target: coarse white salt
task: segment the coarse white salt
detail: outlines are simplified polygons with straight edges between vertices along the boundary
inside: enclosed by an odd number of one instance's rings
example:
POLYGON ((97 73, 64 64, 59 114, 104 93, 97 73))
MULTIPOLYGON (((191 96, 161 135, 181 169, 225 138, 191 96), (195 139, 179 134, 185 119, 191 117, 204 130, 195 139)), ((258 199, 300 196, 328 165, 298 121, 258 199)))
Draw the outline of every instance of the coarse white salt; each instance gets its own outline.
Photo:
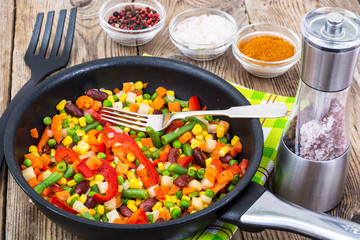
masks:
POLYGON ((204 14, 197 17, 193 17, 189 18, 182 22, 177 25, 174 32, 177 38, 190 44, 211 44, 218 43, 224 41, 231 35, 233 31, 233 27, 231 22, 225 18, 217 15, 212 14, 208 15, 204 14))

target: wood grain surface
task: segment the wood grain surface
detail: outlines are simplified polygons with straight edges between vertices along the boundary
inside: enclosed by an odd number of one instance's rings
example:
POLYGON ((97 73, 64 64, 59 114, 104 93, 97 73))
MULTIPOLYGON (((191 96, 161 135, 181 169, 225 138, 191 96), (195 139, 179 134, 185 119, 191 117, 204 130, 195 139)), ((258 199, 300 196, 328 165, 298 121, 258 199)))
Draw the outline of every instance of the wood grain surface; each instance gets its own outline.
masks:
MULTIPOLYGON (((207 7, 219 9, 229 13, 236 19, 239 28, 252 23, 265 22, 277 23, 290 28, 301 36, 300 22, 304 14, 310 10, 319 7, 331 6, 344 8, 359 14, 360 6, 356 0, 211 0, 160 0, 167 12, 166 26, 152 41, 145 45, 138 47, 124 47, 114 42, 100 27, 98 17, 98 10, 105 0, 73 0, 67 1, 23 0, 13 1, 1 1, 0 7, 2 11, 0 18, 1 43, 0 74, 0 113, 2 113, 9 101, 31 76, 31 72, 23 60, 24 55, 31 37, 33 27, 37 13, 55 10, 57 14, 60 9, 77 7, 78 10, 73 48, 68 66, 105 57, 139 55, 146 53, 159 57, 171 58, 201 67, 225 79, 256 90, 289 96, 295 96, 299 81, 300 62, 283 75, 272 79, 263 79, 252 76, 245 71, 236 60, 229 48, 224 55, 212 61, 198 62, 190 59, 181 54, 169 39, 168 24, 175 15, 187 9, 202 7, 207 7)), ((5 165, 0 172, 0 213, 2 217, 0 224, 0 239, 79 239, 57 226, 49 220, 34 206, 9 173, 5 165)), ((357 67, 354 76, 354 80, 350 95, 350 122, 351 156, 344 197, 340 204, 334 209, 329 214, 360 223, 360 124, 359 120, 360 112, 360 73, 357 67)), ((251 233, 243 231, 238 231, 237 238, 242 239, 285 239, 298 240, 307 238, 299 235, 282 231, 266 230, 259 233, 251 233)), ((56 13, 54 23, 58 22, 56 13)))

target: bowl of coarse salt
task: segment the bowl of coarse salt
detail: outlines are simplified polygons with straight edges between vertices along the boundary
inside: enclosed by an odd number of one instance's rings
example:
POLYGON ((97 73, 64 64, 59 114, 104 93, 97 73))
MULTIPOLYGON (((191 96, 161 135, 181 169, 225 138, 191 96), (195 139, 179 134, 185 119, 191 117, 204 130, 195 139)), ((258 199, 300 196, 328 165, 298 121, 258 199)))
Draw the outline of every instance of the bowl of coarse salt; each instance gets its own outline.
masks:
POLYGON ((237 30, 237 24, 234 18, 225 12, 216 9, 204 8, 198 8, 185 11, 179 14, 172 19, 169 26, 170 38, 174 45, 186 56, 192 59, 203 61, 215 59, 220 56, 228 49, 237 30))

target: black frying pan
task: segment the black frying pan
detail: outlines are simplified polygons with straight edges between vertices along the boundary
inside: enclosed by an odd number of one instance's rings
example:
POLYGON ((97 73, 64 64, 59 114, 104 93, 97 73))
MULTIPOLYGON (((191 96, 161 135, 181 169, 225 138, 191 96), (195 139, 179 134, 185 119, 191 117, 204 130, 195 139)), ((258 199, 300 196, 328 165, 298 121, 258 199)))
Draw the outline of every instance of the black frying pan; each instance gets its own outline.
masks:
POLYGON ((188 99, 193 95, 197 95, 202 106, 206 106, 210 109, 224 109, 237 105, 248 105, 249 103, 242 94, 225 81, 217 76, 204 70, 191 65, 172 60, 150 57, 118 57, 98 60, 81 64, 65 70, 47 79, 25 95, 9 120, 5 134, 5 147, 7 163, 14 178, 21 187, 44 214, 57 224, 70 232, 87 239, 108 239, 112 238, 131 239, 179 239, 201 230, 217 219, 233 223, 245 230, 252 231, 258 231, 265 227, 294 231, 308 236, 341 239, 360 237, 351 229, 360 229, 359 225, 324 214, 311 212, 300 207, 280 200, 258 184, 251 181, 259 165, 263 147, 263 138, 262 129, 258 119, 229 119, 232 134, 239 135, 243 145, 243 154, 239 157, 249 159, 248 169, 245 175, 232 191, 220 200, 201 211, 187 216, 166 222, 140 225, 123 225, 98 222, 79 217, 64 211, 54 206, 45 200, 30 187, 22 176, 20 166, 29 145, 37 143, 29 135, 29 130, 35 127, 40 130, 44 128, 42 122, 43 117, 56 114, 55 105, 62 99, 74 100, 88 89, 93 88, 102 88, 113 89, 117 87, 121 88, 123 82, 134 81, 141 81, 149 83, 147 91, 152 92, 159 86, 174 90, 179 99, 188 99))

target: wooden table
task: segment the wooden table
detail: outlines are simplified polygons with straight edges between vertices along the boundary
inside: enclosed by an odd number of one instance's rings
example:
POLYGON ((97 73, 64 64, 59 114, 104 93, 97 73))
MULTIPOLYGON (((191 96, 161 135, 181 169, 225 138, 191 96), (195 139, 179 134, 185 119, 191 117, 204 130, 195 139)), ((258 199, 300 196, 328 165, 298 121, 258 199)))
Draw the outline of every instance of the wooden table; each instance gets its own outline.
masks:
MULTIPOLYGON (((344 8, 359 13, 359 3, 355 0, 216 0, 201 1, 191 0, 174 1, 166 0, 161 0, 167 12, 166 26, 154 40, 144 46, 136 47, 126 47, 119 45, 110 39, 100 27, 98 17, 98 10, 104 1, 92 0, 53 1, 37 0, 29 1, 21 0, 10 0, 1 2, 2 15, 0 19, 1 38, 0 79, 0 112, 2 113, 10 100, 30 77, 31 73, 23 59, 30 38, 37 13, 66 8, 78 7, 75 37, 69 66, 96 59, 115 56, 141 55, 147 53, 156 56, 174 59, 190 63, 212 72, 223 78, 255 90, 290 96, 295 96, 299 80, 300 62, 282 76, 271 79, 262 79, 249 75, 234 58, 230 49, 221 57, 212 61, 198 62, 189 59, 181 54, 169 39, 168 24, 175 15, 187 9, 198 7, 207 7, 220 9, 229 13, 234 17, 240 27, 253 23, 262 22, 270 22, 280 24, 290 28, 301 35, 300 22, 303 15, 310 10, 319 7, 330 6, 344 8)), ((1 216, 0 229, 0 239, 77 239, 79 238, 65 231, 46 218, 34 205, 29 203, 29 199, 16 183, 7 168, 3 165, 0 176, 0 212, 1 216)), ((351 156, 348 175, 343 199, 339 205, 333 210, 329 214, 360 223, 360 124, 359 120, 360 112, 360 78, 359 69, 356 69, 350 95, 350 120, 351 156)), ((257 234, 239 231, 237 235, 239 239, 307 239, 302 236, 281 231, 267 230, 257 234)), ((56 15, 54 23, 58 20, 56 15)))

